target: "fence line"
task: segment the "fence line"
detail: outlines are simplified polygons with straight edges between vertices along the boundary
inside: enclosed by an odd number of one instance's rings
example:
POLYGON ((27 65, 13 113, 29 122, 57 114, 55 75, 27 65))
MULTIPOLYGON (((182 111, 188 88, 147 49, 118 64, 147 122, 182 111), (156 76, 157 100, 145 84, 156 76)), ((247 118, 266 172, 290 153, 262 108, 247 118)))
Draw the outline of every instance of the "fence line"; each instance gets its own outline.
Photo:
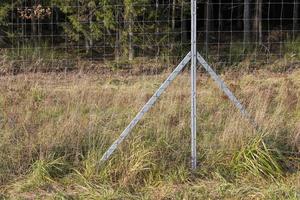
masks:
MULTIPOLYGON (((117 68, 130 67, 134 59, 139 59, 140 63, 146 62, 150 59, 157 63, 172 64, 176 63, 188 52, 190 45, 190 2, 186 0, 147 0, 129 1, 98 1, 84 2, 78 1, 68 2, 47 0, 43 1, 33 1, 10 0, 0 2, 0 47, 2 54, 20 68, 24 65, 37 59, 44 61, 49 68, 58 66, 57 60, 65 61, 69 60, 72 64, 69 68, 76 67, 76 63, 83 60, 90 61, 112 61, 117 68)), ((198 16, 197 21, 197 44, 204 57, 219 68, 234 66, 248 58, 253 63, 266 63, 279 58, 292 59, 299 56, 299 2, 294 0, 284 1, 264 1, 260 0, 230 1, 206 0, 197 3, 198 16)))

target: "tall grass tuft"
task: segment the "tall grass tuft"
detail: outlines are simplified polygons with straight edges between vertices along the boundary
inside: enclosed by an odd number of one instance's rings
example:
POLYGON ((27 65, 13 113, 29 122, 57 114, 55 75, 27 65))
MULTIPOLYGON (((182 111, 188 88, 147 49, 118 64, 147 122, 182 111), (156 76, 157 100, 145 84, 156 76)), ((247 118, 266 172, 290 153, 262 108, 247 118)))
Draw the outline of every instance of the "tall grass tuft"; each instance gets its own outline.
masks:
POLYGON ((238 152, 236 154, 233 159, 233 167, 237 173, 241 174, 247 172, 257 177, 275 179, 282 176, 283 172, 279 162, 280 158, 276 153, 276 152, 271 149, 267 145, 264 141, 264 135, 259 135, 259 136, 250 141, 248 145, 244 147, 238 152))

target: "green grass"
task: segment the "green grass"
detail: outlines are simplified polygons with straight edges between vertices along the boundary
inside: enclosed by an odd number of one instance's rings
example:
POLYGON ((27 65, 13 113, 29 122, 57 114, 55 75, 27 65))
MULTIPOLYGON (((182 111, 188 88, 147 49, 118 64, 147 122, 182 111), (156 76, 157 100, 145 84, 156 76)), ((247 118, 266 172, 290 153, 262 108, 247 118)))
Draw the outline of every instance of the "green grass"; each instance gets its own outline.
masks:
POLYGON ((253 139, 249 144, 242 149, 238 151, 236 156, 233 160, 233 166, 238 174, 243 173, 251 173, 254 177, 270 178, 274 180, 282 175, 282 168, 279 162, 280 158, 272 150, 268 148, 264 140, 263 136, 259 136, 253 139))
POLYGON ((43 74, 32 74, 2 77, 0 83, 0 117, 1 121, 0 138, 0 196, 4 199, 298 199, 300 190, 299 154, 300 88, 300 71, 296 70, 289 74, 277 74, 264 71, 244 75, 229 73, 222 76, 248 108, 257 121, 263 128, 263 133, 257 133, 241 116, 207 76, 198 76, 198 135, 197 142, 199 166, 195 172, 190 170, 190 95, 189 74, 185 73, 178 78, 156 106, 151 110, 134 130, 132 134, 120 147, 106 165, 99 165, 99 160, 107 148, 117 137, 168 74, 141 76, 122 76, 113 74, 105 76, 86 74, 79 76, 75 74, 59 75, 43 74))
POLYGON ((283 49, 287 52, 286 55, 287 57, 295 59, 299 59, 300 57, 300 37, 296 37, 298 38, 292 39, 287 40, 284 47, 286 49, 283 49))

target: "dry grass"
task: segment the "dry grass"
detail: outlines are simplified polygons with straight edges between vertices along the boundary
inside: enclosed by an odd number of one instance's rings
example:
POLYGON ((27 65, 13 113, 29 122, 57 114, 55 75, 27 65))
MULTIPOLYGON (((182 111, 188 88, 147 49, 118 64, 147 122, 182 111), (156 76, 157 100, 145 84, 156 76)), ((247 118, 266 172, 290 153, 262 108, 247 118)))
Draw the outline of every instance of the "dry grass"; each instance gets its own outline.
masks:
POLYGON ((279 74, 261 71, 250 74, 240 74, 228 73, 223 76, 262 126, 264 131, 258 133, 244 120, 208 77, 202 75, 198 80, 198 156, 201 164, 195 174, 189 170, 190 140, 189 119, 190 99, 189 76, 185 73, 178 78, 156 106, 134 130, 132 134, 105 166, 99 166, 98 161, 105 150, 118 135, 167 75, 147 76, 137 76, 69 74, 33 74, 1 77, 0 84, 0 160, 0 191, 3 199, 166 199, 298 199, 300 190, 299 156, 300 86, 300 70, 289 74, 279 74))

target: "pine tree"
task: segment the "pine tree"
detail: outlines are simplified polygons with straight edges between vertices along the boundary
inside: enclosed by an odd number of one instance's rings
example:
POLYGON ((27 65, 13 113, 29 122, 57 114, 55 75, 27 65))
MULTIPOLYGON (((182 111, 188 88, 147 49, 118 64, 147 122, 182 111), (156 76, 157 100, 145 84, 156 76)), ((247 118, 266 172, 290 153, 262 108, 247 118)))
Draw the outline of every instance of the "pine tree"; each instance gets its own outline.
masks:
POLYGON ((68 36, 70 40, 80 43, 80 41, 84 41, 85 48, 85 52, 89 53, 93 47, 96 41, 98 41, 102 38, 106 31, 115 30, 115 24, 112 7, 108 5, 112 2, 108 0, 88 0, 72 1, 70 0, 66 1, 54 0, 54 2, 66 16, 68 23, 64 24, 63 27, 65 32, 68 36))

